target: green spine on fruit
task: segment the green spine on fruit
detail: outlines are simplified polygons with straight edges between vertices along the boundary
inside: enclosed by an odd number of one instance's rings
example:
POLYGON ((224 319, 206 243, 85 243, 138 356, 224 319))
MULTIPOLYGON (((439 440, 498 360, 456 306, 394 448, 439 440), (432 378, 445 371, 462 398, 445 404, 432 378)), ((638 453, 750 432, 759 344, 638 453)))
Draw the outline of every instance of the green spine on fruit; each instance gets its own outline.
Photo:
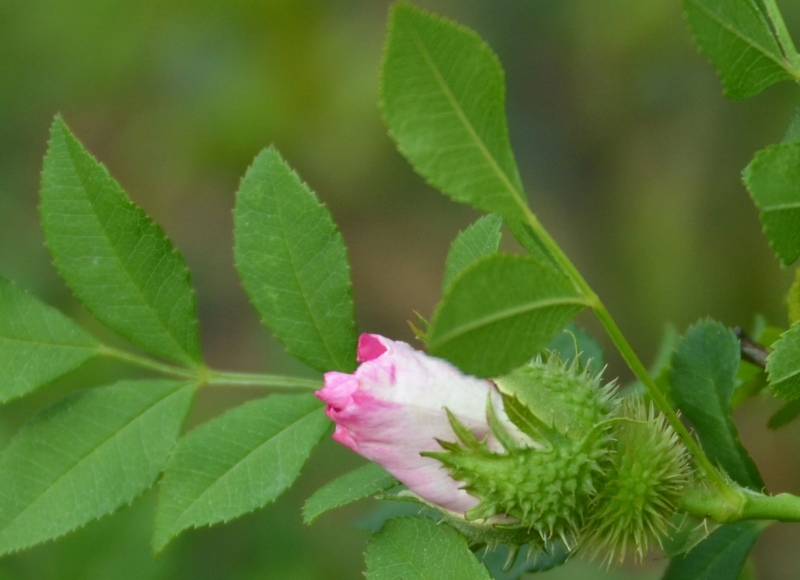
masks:
POLYGON ((509 376, 495 381, 504 397, 505 409, 510 419, 536 442, 536 446, 522 447, 504 431, 488 399, 487 416, 493 433, 503 448, 503 452, 491 451, 486 442, 477 440, 471 431, 449 414, 451 424, 459 442, 440 442, 444 451, 425 453, 445 464, 453 478, 464 483, 463 488, 481 502, 465 514, 466 521, 488 521, 496 515, 514 519, 514 527, 534 532, 544 542, 558 537, 568 546, 574 543, 609 465, 611 417, 614 409, 613 386, 602 386, 599 378, 579 368, 577 363, 566 365, 553 355, 545 362, 541 357, 509 376))
POLYGON ((604 552, 606 564, 621 563, 627 553, 633 552, 640 561, 653 543, 661 545, 661 538, 669 534, 669 519, 675 514, 684 490, 688 484, 691 476, 689 454, 677 435, 662 416, 638 397, 623 401, 618 412, 619 421, 615 421, 613 434, 616 444, 611 456, 612 464, 607 480, 596 498, 581 534, 581 545, 595 557, 604 552))

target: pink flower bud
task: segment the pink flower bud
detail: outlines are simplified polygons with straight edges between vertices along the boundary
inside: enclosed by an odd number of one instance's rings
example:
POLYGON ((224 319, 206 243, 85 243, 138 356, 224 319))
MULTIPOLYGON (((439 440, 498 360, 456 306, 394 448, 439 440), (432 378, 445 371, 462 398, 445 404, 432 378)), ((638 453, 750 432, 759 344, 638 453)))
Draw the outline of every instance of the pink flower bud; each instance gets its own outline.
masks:
POLYGON ((325 374, 324 388, 315 394, 328 405, 326 413, 337 425, 333 438, 366 458, 379 464, 419 496, 448 510, 462 514, 480 502, 461 488, 462 484, 451 477, 440 461, 419 454, 426 451, 442 451, 437 440, 448 441, 458 440, 448 421, 445 407, 479 439, 487 438, 489 449, 502 450, 491 431, 486 416, 487 398, 491 396, 494 409, 503 426, 512 437, 528 447, 536 445, 508 419, 503 407, 502 398, 492 382, 465 375, 446 361, 431 357, 402 342, 396 342, 375 334, 362 334, 358 346, 358 360, 363 362, 353 374, 330 372, 325 374))

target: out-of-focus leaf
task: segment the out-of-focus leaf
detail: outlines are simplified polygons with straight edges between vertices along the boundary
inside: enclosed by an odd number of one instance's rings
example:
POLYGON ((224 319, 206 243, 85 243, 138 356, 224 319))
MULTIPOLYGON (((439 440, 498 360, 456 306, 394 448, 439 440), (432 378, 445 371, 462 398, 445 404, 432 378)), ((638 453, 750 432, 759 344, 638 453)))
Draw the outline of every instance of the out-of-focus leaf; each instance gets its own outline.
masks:
POLYGON ((731 399, 733 394, 740 356, 740 344, 733 332, 717 322, 706 320, 692 326, 678 344, 672 359, 670 375, 672 398, 694 426, 703 448, 711 461, 719 466, 737 483, 755 490, 762 490, 763 483, 755 465, 742 445, 732 419, 731 399))
POLYGON ((273 395, 240 406, 197 428, 180 441, 167 466, 161 486, 153 541, 154 549, 158 552, 176 535, 184 529, 228 521, 272 502, 295 481, 311 452, 331 426, 314 395, 273 395))
POLYGON ((800 255, 800 184, 800 142, 773 145, 757 153, 754 159, 745 170, 745 183, 753 201, 758 208, 763 227, 773 249, 784 266, 788 266, 795 262, 800 255))
POLYGON ((777 411, 771 416, 768 422, 768 427, 771 429, 777 429, 790 423, 800 415, 800 399, 796 399, 786 403, 777 411))
POLYGON ((700 51, 708 57, 717 69, 723 82, 725 95, 734 99, 744 99, 755 95, 774 83, 800 77, 800 74, 786 58, 766 16, 752 0, 684 0, 683 4, 686 17, 700 51))
POLYGON ((201 359, 195 297, 186 263, 161 230, 127 195, 120 186, 71 133, 61 118, 57 117, 52 126, 49 147, 44 162, 41 187, 41 218, 44 235, 58 271, 74 293, 100 321, 149 352, 185 365, 198 365, 201 359))
POLYGON ((790 400, 800 398, 800 323, 795 323, 790 329, 783 333, 781 337, 773 346, 773 350, 767 359, 767 369, 770 387, 775 395, 784 399, 790 400))
POLYGON ((446 291, 450 284, 461 271, 479 259, 497 252, 501 239, 502 218, 494 213, 482 217, 459 234, 451 245, 446 261, 444 273, 443 291, 446 291))
POLYGON ((800 320, 800 269, 795 270, 795 276, 792 285, 791 285, 787 301, 788 305, 788 315, 790 323, 793 324, 799 320, 800 320))
POLYGON ((722 526, 716 530, 707 538, 686 554, 673 558, 662 580, 737 580, 749 553, 764 528, 762 522, 744 521, 722 526))
POLYGON ((382 107, 389 132, 401 152, 424 178, 453 199, 510 219, 523 220, 528 210, 522 184, 509 140, 505 110, 505 89, 503 71, 496 56, 477 34, 463 27, 401 1, 392 8, 382 71, 382 107))
POLYGON ((375 463, 369 463, 330 482, 315 492, 305 503, 303 510, 303 519, 306 524, 310 524, 320 516, 331 510, 375 495, 398 485, 398 481, 375 463))
POLYGON ((585 299, 576 289, 570 280, 547 264, 528 257, 508 255, 494 255, 482 259, 465 270, 451 286, 436 310, 429 335, 430 354, 448 359, 469 374, 485 377, 501 376, 528 360, 548 343, 555 333, 585 307, 585 299))
POLYGON ((782 141, 782 143, 791 143, 800 141, 800 106, 795 111, 782 141))
POLYGON ((438 524, 429 518, 402 517, 388 521, 371 539, 366 552, 367 580, 491 580, 490 574, 470 550, 465 539, 454 529, 445 524, 438 524))
POLYGON ((546 348, 558 354, 559 358, 567 364, 571 363, 577 355, 580 355, 580 363, 583 368, 588 368, 594 373, 600 372, 604 367, 604 353, 599 344, 587 331, 573 323, 569 323, 561 332, 559 332, 551 339, 546 348))
POLYGON ((559 542, 551 547, 551 553, 535 553, 529 555, 527 546, 522 546, 511 567, 504 571, 509 554, 509 547, 504 545, 487 552, 481 550, 478 554, 481 560, 490 572, 493 580, 518 580, 526 574, 548 571, 565 563, 569 553, 559 542))
POLYGON ((272 147, 260 152, 246 173, 239 190, 234 214, 236 266, 246 291, 263 320, 290 353, 317 370, 351 372, 356 366, 356 335, 349 265, 343 239, 326 208, 272 147))
POLYGON ((0 370, 0 403, 26 394, 79 367, 85 362, 98 354, 100 345, 94 338, 57 310, 46 305, 6 280, 0 277, 0 370))
POLYGON ((62 535, 130 502, 153 484, 166 463, 193 400, 195 386, 173 381, 143 380, 120 382, 113 386, 75 393, 43 411, 21 430, 0 455, 0 554, 13 552, 62 535))

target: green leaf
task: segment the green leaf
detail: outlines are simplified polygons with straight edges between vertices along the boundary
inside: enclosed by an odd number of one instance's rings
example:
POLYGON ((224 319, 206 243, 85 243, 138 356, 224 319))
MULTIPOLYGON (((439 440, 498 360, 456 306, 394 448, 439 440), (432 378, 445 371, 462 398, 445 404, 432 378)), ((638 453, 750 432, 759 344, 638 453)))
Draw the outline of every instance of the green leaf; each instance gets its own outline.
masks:
POLYGON ((98 354, 100 346, 96 340, 59 311, 46 305, 6 280, 0 277, 0 367, 2 374, 0 381, 0 403, 26 394, 77 368, 98 354))
POLYGON ((725 95, 734 99, 742 99, 754 96, 769 86, 783 80, 798 78, 800 74, 784 56, 766 16, 752 0, 684 0, 683 4, 687 20, 701 52, 708 57, 717 69, 723 82, 725 95))
POLYGON ((781 335, 780 339, 774 344, 772 353, 768 356, 766 369, 768 374, 770 387, 776 396, 788 400, 797 399, 800 395, 800 323, 795 323, 791 328, 781 335))
POLYGON ((788 317, 791 324, 793 324, 799 320, 800 320, 800 269, 796 269, 794 279, 789 292, 787 301, 788 305, 788 317))
POLYGON ((443 291, 446 291, 449 286, 459 273, 471 264, 483 257, 491 255, 497 252, 501 239, 502 218, 495 214, 490 214, 481 218, 458 235, 451 246, 446 260, 443 284, 443 291))
POLYGON ((800 141, 800 106, 795 111, 782 141, 782 143, 791 143, 800 141))
POLYGON ((310 524, 320 516, 331 510, 375 495, 398 485, 398 481, 375 463, 369 463, 330 482, 315 492, 305 503, 303 510, 303 519, 306 524, 310 524))
POLYGON ((57 116, 51 128, 51 137, 42 175, 40 211, 44 235, 58 271, 74 293, 98 319, 123 336, 152 353, 182 364, 195 366, 201 361, 195 298, 186 264, 159 227, 132 201, 103 166, 92 157, 71 133, 61 118, 57 116))
POLYGON ((560 359, 568 364, 572 362, 576 356, 580 355, 580 363, 583 368, 589 368, 595 374, 601 372, 604 366, 604 354, 598 342, 582 328, 571 322, 560 332, 553 337, 547 345, 547 349, 557 353, 560 359))
POLYGON ((784 266, 789 266, 800 257, 800 187, 800 141, 782 144, 773 145, 757 153, 754 159, 744 172, 746 186, 755 204, 760 212, 760 218, 771 245, 784 266))
POLYGON ((388 521, 371 539, 365 556, 367 568, 366 576, 367 580, 491 580, 489 573, 470 550, 465 539, 454 529, 445 524, 437 523, 427 518, 403 517, 388 521))
POLYGON ((176 535, 184 529, 225 522, 264 506, 278 498, 295 480, 313 449, 328 431, 331 423, 325 416, 320 402, 310 395, 275 395, 244 404, 197 428, 180 441, 167 466, 161 486, 153 543, 154 549, 158 552, 176 535))
POLYGON ((246 173, 239 190, 234 214, 236 266, 246 291, 263 320, 290 353, 317 370, 351 372, 356 366, 356 333, 348 260, 343 239, 326 208, 283 160, 273 147, 260 152, 246 173))
POLYGON ((547 344, 551 337, 585 307, 585 299, 575 288, 570 280, 547 264, 528 257, 507 255, 495 255, 484 258, 467 268, 452 285, 437 308, 431 327, 429 343, 431 354, 448 359, 468 373, 484 377, 496 377, 504 374, 528 360, 547 344))
POLYGON ((542 241, 537 233, 526 223, 521 221, 505 219, 505 222, 510 232, 520 245, 534 258, 540 261, 549 262, 549 264, 558 270, 563 272, 563 269, 556 259, 542 241))
POLYGON ((12 552, 55 538, 129 503, 154 483, 166 463, 193 400, 195 385, 163 380, 122 381, 112 386, 75 393, 43 411, 22 429, 0 455, 0 555, 12 552))
POLYGON ((527 545, 521 547, 511 567, 506 566, 509 555, 509 546, 501 545, 490 551, 479 550, 478 555, 480 559, 490 572, 493 580, 518 580, 522 578, 532 578, 528 574, 547 571, 566 563, 570 552, 559 543, 551 546, 551 553, 536 552, 529 554, 527 545))
POLYGON ((516 163, 510 145, 506 120, 504 75, 496 55, 473 31, 419 9, 402 1, 392 7, 388 36, 382 69, 382 106, 387 126, 400 151, 421 175, 437 188, 457 201, 512 219, 523 220, 529 210, 516 163))
POLYGON ((662 580, 737 580, 749 553, 764 528, 762 523, 751 521, 744 521, 722 526, 716 530, 707 538, 685 555, 673 558, 662 580))
POLYGON ((777 411, 771 416, 768 422, 768 427, 773 430, 784 426, 790 423, 800 415, 800 399, 795 399, 786 403, 777 411))
POLYGON ((760 491, 764 485, 756 467, 741 443, 732 419, 731 399, 733 395, 740 357, 740 344, 733 332, 717 322, 706 320, 692 326, 678 344, 671 363, 670 378, 673 399, 687 418, 693 423, 703 448, 711 461, 719 466, 735 481, 741 485, 760 491))

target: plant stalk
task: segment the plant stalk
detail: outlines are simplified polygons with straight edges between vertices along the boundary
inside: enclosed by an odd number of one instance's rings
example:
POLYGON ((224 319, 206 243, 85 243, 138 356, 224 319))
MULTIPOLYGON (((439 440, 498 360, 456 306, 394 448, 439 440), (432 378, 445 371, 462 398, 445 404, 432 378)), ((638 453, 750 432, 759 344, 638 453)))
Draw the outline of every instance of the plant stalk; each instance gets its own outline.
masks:
POLYGON ((787 28, 781 12, 775 0, 763 0, 764 6, 773 25, 777 37, 786 58, 795 70, 795 78, 800 79, 800 57, 789 32, 787 28))

